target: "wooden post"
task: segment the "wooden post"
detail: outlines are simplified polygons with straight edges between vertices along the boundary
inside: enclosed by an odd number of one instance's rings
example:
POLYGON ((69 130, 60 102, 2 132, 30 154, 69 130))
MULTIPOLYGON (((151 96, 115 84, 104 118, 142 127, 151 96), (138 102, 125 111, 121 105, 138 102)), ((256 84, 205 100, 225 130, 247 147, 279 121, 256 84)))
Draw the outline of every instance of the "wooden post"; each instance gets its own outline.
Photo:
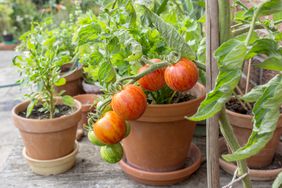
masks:
MULTIPOLYGON (((207 44, 206 51, 206 74, 207 82, 206 87, 208 91, 212 90, 214 87, 216 78, 218 73, 218 69, 215 60, 213 56, 214 51, 218 48, 219 44, 219 33, 218 0, 206 0, 206 46, 207 44)), ((219 174, 219 152, 218 143, 219 131, 218 118, 216 115, 215 117, 208 119, 206 128, 207 130, 207 141, 206 145, 207 165, 207 180, 208 188, 216 188, 220 187, 219 174)))

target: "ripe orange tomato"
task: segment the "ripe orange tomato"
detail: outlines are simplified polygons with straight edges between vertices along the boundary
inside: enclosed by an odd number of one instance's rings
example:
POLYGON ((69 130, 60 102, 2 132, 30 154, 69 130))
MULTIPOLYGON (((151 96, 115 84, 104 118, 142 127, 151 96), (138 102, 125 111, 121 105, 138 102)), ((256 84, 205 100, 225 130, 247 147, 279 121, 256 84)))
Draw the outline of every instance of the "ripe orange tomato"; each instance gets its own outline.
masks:
POLYGON ((133 120, 137 119, 143 114, 146 109, 147 105, 146 95, 140 87, 131 84, 126 86, 125 87, 124 89, 113 96, 111 104, 112 108, 118 115, 126 120, 133 120))
POLYGON ((181 58, 176 64, 169 66, 165 69, 165 81, 166 83, 172 90, 177 91, 186 91, 192 88, 196 83, 198 79, 198 70, 196 65, 191 61, 185 58, 181 58))
MULTIPOLYGON (((162 69, 155 70, 155 71, 145 76, 138 80, 138 83, 145 89, 149 91, 156 91, 162 88, 165 84, 164 75, 164 70, 166 70, 162 68, 162 69)), ((139 69, 138 73, 140 73, 144 71, 149 67, 151 66, 147 64, 145 65, 139 69)), ((157 63, 161 61, 160 59, 151 59, 152 62, 157 63)))
POLYGON ((110 112, 104 113, 106 114, 93 125, 93 130, 97 138, 102 142, 106 144, 115 144, 119 142, 125 137, 126 133, 126 123, 124 119, 119 116, 113 111, 108 111, 110 112))

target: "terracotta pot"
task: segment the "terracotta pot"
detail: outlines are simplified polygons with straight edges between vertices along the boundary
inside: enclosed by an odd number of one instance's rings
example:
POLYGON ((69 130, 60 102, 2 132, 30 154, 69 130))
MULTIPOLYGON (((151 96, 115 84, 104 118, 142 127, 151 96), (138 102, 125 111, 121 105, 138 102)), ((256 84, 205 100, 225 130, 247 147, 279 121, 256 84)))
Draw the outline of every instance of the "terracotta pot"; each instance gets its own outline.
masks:
POLYGON ((205 96, 205 90, 204 86, 197 84, 194 88, 190 90, 191 94, 197 96, 197 98, 183 103, 162 105, 148 105, 148 106, 144 114, 136 121, 130 121, 131 129, 131 133, 123 142, 123 146, 127 161, 132 166, 146 171, 161 172, 173 171, 183 167, 190 147, 195 127, 195 122, 188 121, 183 117, 190 116, 196 112, 199 105, 205 96))
MULTIPOLYGON (((247 160, 247 163, 249 167, 255 169, 259 168, 263 168, 267 166, 272 163, 273 158, 278 146, 278 145, 282 131, 282 115, 280 115, 279 121, 276 129, 270 142, 266 145, 264 149, 256 155, 252 157, 247 160)), ((251 115, 245 115, 237 113, 227 110, 227 114, 229 118, 231 124, 232 124, 234 132, 241 146, 245 145, 246 144, 251 133, 253 128, 252 117, 251 115)))
POLYGON ((101 88, 98 86, 94 84, 91 84, 87 83, 83 80, 82 84, 83 88, 84 91, 89 94, 102 94, 101 88))
POLYGON ((88 119, 88 113, 94 110, 95 108, 95 106, 93 106, 94 101, 96 100, 98 96, 93 94, 81 94, 83 95, 78 95, 73 98, 77 100, 81 103, 82 107, 81 112, 82 112, 81 119, 78 124, 77 132, 76 137, 77 140, 80 140, 83 135, 83 128, 86 123, 87 125, 88 119))
MULTIPOLYGON (((282 170, 282 166, 277 164, 281 164, 281 158, 280 160, 278 159, 277 163, 276 161, 277 166, 272 166, 266 169, 249 169, 249 176, 250 180, 261 181, 267 181, 274 180, 282 170)), ((237 168, 236 163, 231 163, 227 162, 221 158, 219 159, 219 163, 222 169, 228 173, 233 176, 233 175, 237 168)), ((218 144, 219 142, 219 150, 220 156, 227 151, 227 148, 226 143, 224 138, 220 138, 218 144)), ((276 153, 277 156, 282 154, 282 145, 281 141, 278 145, 276 153)))
MULTIPOLYGON (((34 119, 30 119, 19 116, 18 114, 26 109, 29 103, 29 100, 19 104, 13 108, 12 113, 14 125, 18 128, 22 137, 26 150, 27 155, 33 159, 44 160, 56 159, 64 156, 69 154, 74 150, 75 140, 77 125, 81 117, 81 104, 75 99, 76 107, 76 111, 70 115, 65 115, 58 118, 50 119, 40 119, 42 120, 34 119)), ((58 99, 57 103, 62 103, 61 99, 58 99)))
MULTIPOLYGON (((84 93, 82 87, 82 74, 83 76, 82 66, 80 65, 76 70, 72 71, 68 71, 64 73, 62 73, 62 78, 63 76, 66 80, 66 84, 58 87, 56 87, 56 91, 59 92, 63 91, 64 89, 65 93, 63 94, 73 96, 84 93)), ((72 64, 67 64, 61 69, 67 69, 67 68, 72 66, 72 64)))
POLYGON ((69 154, 63 157, 55 159, 49 160, 40 160, 34 159, 30 157, 26 154, 26 150, 24 147, 22 152, 24 157, 27 161, 32 171, 37 174, 45 176, 54 175, 56 175, 65 172, 71 168, 75 165, 76 158, 77 152, 78 154, 79 146, 77 142, 76 142, 74 150, 69 154))

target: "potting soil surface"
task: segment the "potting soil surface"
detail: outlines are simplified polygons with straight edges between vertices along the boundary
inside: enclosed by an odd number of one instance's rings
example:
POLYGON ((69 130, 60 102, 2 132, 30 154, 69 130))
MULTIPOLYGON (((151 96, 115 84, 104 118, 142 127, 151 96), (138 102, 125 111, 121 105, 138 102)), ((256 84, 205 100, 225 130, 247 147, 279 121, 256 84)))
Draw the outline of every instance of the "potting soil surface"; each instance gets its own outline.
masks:
MULTIPOLYGON (((99 148, 91 145, 85 136, 79 144, 79 152, 77 159, 76 166, 67 172, 59 175, 45 177, 34 174, 28 166, 22 155, 23 144, 21 139, 17 130, 13 125, 11 118, 11 110, 13 106, 23 100, 24 90, 21 90, 19 86, 11 87, 1 87, 1 86, 14 83, 18 79, 18 75, 16 72, 16 68, 12 67, 11 59, 17 54, 15 52, 9 51, 0 51, 0 115, 1 119, 0 138, 0 188, 19 188, 26 188, 41 187, 39 188, 51 187, 62 188, 60 187, 73 188, 98 187, 104 188, 108 187, 121 188, 137 188, 154 187, 152 186, 148 186, 137 183, 124 174, 118 164, 112 165, 105 162, 100 159, 99 148)), ((200 169, 187 180, 176 185, 166 186, 164 187, 177 187, 207 188, 205 154, 205 137, 195 137, 193 141, 201 150, 203 155, 203 161, 200 169)), ((221 170, 220 173, 220 179, 221 185, 227 185, 233 177, 221 170)), ((272 183, 271 181, 269 182, 253 182, 253 188, 270 188, 272 183)), ((240 183, 234 185, 234 187, 241 187, 240 183)))

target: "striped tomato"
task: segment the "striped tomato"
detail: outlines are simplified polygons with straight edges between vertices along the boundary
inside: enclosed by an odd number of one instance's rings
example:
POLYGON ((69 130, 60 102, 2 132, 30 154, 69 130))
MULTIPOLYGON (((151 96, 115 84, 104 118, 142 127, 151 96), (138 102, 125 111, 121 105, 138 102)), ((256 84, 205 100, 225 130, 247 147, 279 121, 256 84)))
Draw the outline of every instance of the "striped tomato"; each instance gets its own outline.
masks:
POLYGON ((185 58, 181 58, 176 64, 169 66, 165 69, 165 81, 166 83, 172 90, 177 91, 186 91, 192 88, 196 83, 198 79, 198 70, 195 64, 191 61, 185 58))
POLYGON ((104 116, 100 119, 93 125, 93 129, 96 136, 100 141, 106 144, 115 144, 119 142, 125 137, 126 133, 126 123, 124 119, 119 116, 113 111, 108 111, 110 112, 106 112, 104 116))
POLYGON ((125 87, 124 89, 113 96, 111 104, 112 108, 118 115, 126 120, 134 120, 139 118, 144 112, 146 110, 147 104, 146 96, 141 88, 137 86, 131 84, 126 86, 125 87))
MULTIPOLYGON (((164 74, 164 68, 162 68, 157 70, 145 76, 138 80, 138 83, 145 89, 149 91, 156 91, 160 89, 165 85, 164 74)), ((148 65, 145 65, 139 69, 138 73, 140 73, 144 71, 150 67, 150 65, 146 64, 148 65)), ((153 63, 161 62, 161 60, 159 59, 152 59, 149 61, 155 62, 153 63)))

